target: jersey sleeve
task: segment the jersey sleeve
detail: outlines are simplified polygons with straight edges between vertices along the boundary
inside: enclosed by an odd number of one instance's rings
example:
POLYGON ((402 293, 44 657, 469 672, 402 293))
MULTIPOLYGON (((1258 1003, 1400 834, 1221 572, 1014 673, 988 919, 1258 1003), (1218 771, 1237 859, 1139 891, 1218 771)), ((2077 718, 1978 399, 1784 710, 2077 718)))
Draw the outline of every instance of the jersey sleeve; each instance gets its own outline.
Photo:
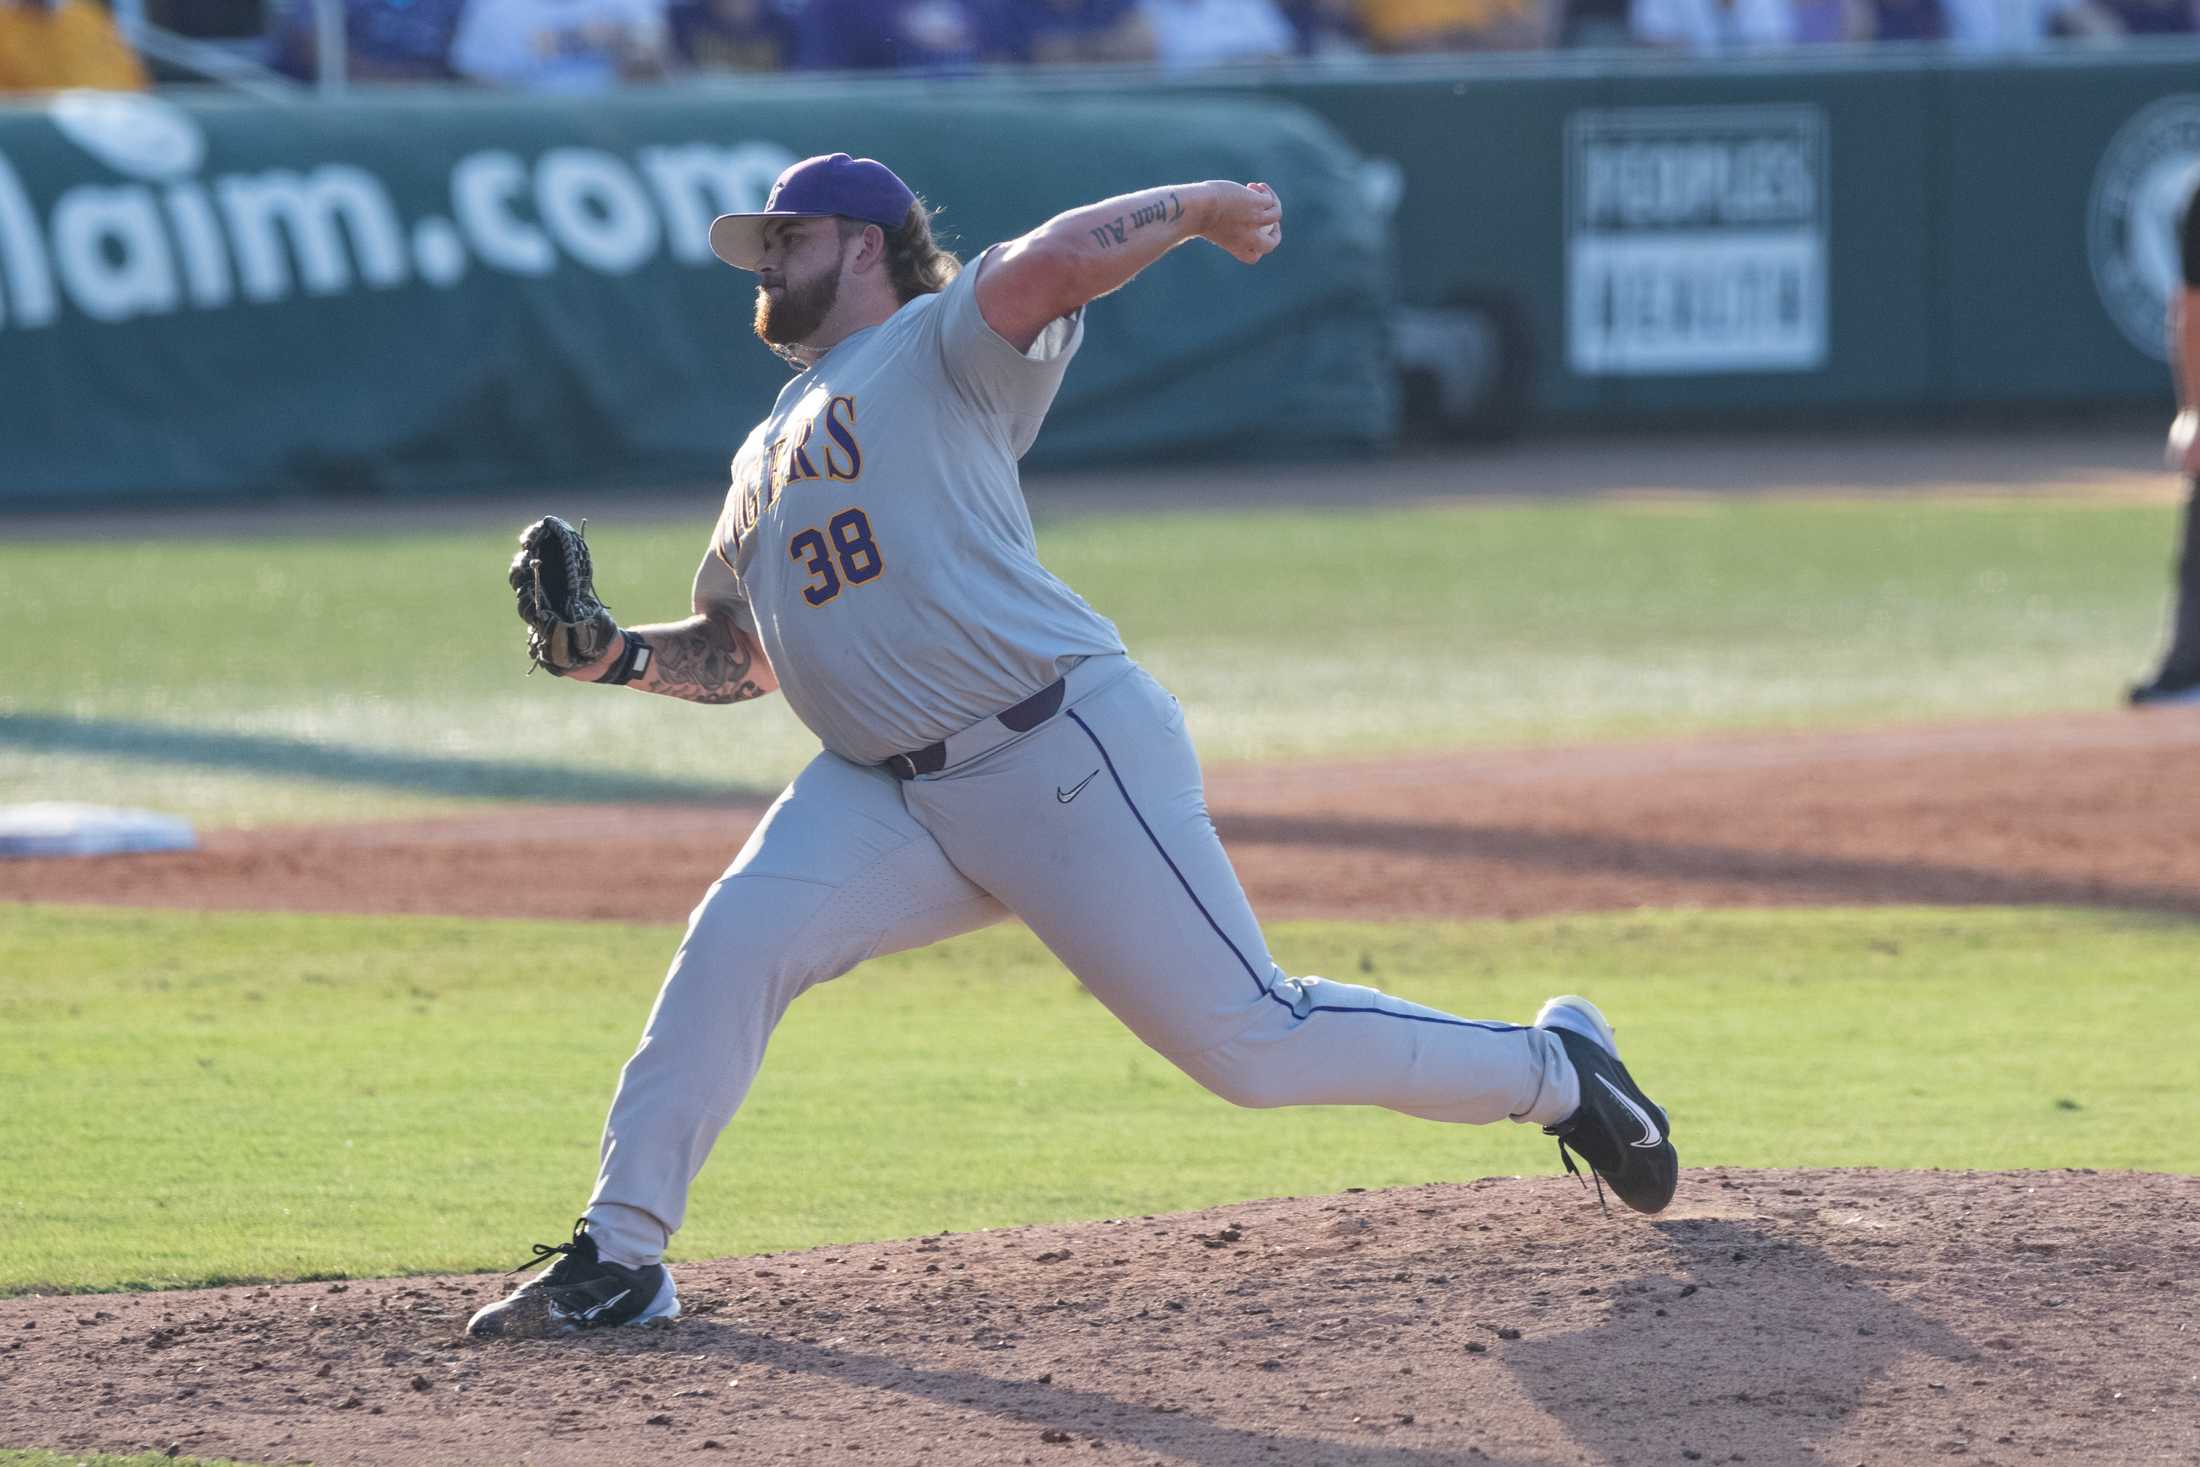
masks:
POLYGON ((738 627, 754 636, 759 634, 753 608, 738 575, 726 559, 714 534, 713 542, 706 551, 696 573, 693 592, 693 604, 699 608, 706 605, 730 606, 738 627))
POLYGON ((2200 290, 2200 172, 2195 173, 2193 189, 2180 216, 2179 226, 2180 248, 2183 283, 2187 289, 2200 290))
POLYGON ((1029 448, 1061 384, 1068 363, 1083 339, 1083 310, 1056 319, 1043 329, 1028 352, 1019 351, 988 325, 978 304, 976 284, 991 255, 990 249, 968 267, 944 290, 938 306, 939 342, 946 375, 958 395, 977 413, 996 419, 1017 458, 1029 448))

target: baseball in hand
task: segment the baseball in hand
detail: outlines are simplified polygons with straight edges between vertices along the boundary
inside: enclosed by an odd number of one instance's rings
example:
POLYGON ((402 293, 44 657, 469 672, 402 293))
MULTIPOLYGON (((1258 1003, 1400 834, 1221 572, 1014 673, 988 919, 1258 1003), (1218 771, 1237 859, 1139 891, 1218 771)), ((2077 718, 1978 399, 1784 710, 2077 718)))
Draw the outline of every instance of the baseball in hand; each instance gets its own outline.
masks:
MULTIPOLYGON (((1261 228, 1259 232, 1263 237, 1273 242, 1281 241, 1281 223, 1280 219, 1261 228)), ((1253 190, 1274 197, 1274 190, 1264 182, 1254 182, 1248 186, 1253 190)))

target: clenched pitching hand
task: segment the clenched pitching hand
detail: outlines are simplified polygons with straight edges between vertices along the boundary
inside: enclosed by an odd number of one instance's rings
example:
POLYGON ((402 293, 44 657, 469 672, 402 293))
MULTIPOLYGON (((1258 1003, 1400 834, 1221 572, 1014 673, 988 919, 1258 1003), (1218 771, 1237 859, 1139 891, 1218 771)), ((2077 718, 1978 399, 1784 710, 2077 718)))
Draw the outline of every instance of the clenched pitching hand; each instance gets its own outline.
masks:
POLYGON ((1278 247, 1282 239, 1282 202, 1265 182, 1243 185, 1225 181, 1211 181, 1205 186, 1209 192, 1207 221, 1200 231, 1201 235, 1245 264, 1253 264, 1278 247))

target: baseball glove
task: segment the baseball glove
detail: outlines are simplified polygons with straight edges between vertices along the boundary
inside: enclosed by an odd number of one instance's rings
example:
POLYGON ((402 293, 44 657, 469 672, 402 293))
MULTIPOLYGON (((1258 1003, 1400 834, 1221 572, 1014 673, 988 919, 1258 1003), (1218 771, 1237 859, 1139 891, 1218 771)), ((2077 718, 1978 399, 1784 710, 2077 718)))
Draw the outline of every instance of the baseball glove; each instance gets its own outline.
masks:
POLYGON ((520 535, 520 548, 510 566, 509 581, 516 595, 518 616, 530 627, 528 649, 534 664, 560 677, 599 659, 609 650, 618 631, 617 623, 593 591, 591 558, 582 531, 556 516, 546 516, 526 528, 520 535))

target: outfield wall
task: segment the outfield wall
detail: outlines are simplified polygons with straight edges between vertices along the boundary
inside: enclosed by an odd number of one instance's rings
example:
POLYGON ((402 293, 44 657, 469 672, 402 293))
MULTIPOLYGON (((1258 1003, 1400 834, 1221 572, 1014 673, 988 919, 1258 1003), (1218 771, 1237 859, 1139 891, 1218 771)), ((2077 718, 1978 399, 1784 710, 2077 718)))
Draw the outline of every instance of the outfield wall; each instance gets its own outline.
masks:
MULTIPOLYGON (((1363 154, 1360 205, 1392 220, 1397 274, 1393 359, 1456 386, 1452 417, 1496 433, 1534 417, 1556 428, 1595 419, 1687 421, 2170 405, 2163 322, 2175 268, 2174 213, 2200 174, 2200 42, 2154 40, 2110 53, 2088 48, 1989 61, 1915 47, 1815 48, 1781 58, 1691 59, 1609 53, 1348 62, 1129 85, 1122 76, 1031 74, 994 80, 996 88, 1119 101, 1129 92, 1290 101, 1319 115, 1363 154)), ((1427 392, 1408 400, 1409 411, 1437 412, 1427 392)))
POLYGON ((1306 75, 1240 85, 1315 109, 1364 151, 1394 165, 1401 303, 1422 310, 1472 304, 1493 310, 1529 349, 1527 396, 1538 413, 1559 418, 1611 412, 1714 418, 1739 413, 2169 403, 2162 321, 2175 266, 2173 214, 2200 174, 2200 45, 2173 43, 2106 55, 2093 50, 1990 65, 1915 51, 1809 54, 1788 63, 1577 62, 1306 75))
POLYGON ((1715 422, 1744 416, 2167 405, 2161 322, 2174 267, 2172 215, 2200 170, 2200 45, 1983 64, 1916 52, 1812 53, 1778 64, 1566 57, 1328 67, 1188 79, 1057 73, 925 82, 750 77, 573 102, 426 90, 298 106, 77 95, 0 114, 0 500, 314 489, 452 491, 545 482, 698 482, 713 476, 784 377, 746 335, 747 289, 706 254, 702 225, 716 210, 753 206, 784 162, 837 147, 887 156, 936 202, 965 253, 1089 198, 1174 177, 1266 178, 1287 197, 1288 246, 1254 273, 1207 249, 1179 251, 1100 309, 1034 461, 1059 465, 1368 449, 1395 438, 1403 368, 1412 413, 1492 431, 1603 418, 1715 422))
POLYGON ((1397 401, 1386 359, 1390 277, 1384 219, 1357 206, 1357 156, 1311 113, 1266 99, 1149 98, 1131 128, 1109 103, 966 93, 890 96, 842 86, 764 96, 640 91, 580 104, 433 91, 294 105, 77 94, 0 115, 0 500, 302 491, 456 491, 550 483, 712 483, 788 374, 749 334, 750 281, 709 256, 705 228, 715 212, 759 208, 774 175, 798 157, 839 148, 888 156, 947 212, 941 225, 964 254, 1094 196, 1208 173, 1269 178, 1295 199, 1294 248, 1254 274, 1215 249, 1179 250, 1092 314, 1086 342, 1034 459, 1062 464, 1152 461, 1190 452, 1263 456, 1377 446, 1393 437, 1397 401))

